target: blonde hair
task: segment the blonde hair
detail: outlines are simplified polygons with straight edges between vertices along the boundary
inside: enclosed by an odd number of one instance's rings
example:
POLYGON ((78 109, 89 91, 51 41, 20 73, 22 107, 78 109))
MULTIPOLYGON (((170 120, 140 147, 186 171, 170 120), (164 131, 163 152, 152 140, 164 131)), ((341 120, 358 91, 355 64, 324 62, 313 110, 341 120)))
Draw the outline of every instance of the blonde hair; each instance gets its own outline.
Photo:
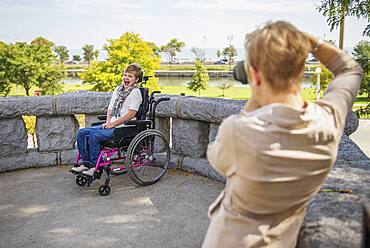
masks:
POLYGON ((134 74, 136 79, 139 79, 142 72, 142 70, 140 64, 136 63, 131 63, 133 64, 128 65, 126 69, 122 72, 126 73, 124 72, 129 72, 134 74))
POLYGON ((305 61, 307 57, 310 48, 310 44, 306 37, 290 23, 281 21, 267 23, 266 25, 250 34, 246 34, 245 50, 246 48, 246 64, 261 72, 266 81, 271 85, 272 89, 276 92, 280 92, 295 86, 299 86, 303 77, 305 61))

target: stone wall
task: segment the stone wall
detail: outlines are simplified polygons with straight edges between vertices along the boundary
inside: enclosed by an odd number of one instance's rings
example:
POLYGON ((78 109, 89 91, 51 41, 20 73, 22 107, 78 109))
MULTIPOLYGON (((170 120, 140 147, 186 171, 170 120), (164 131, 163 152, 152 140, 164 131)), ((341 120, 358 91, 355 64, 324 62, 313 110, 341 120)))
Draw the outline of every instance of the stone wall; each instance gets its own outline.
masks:
MULTIPOLYGON (((54 96, 22 97, 12 97, 0 98, 0 132, 1 136, 0 145, 0 172, 35 166, 48 166, 62 164, 73 164, 77 152, 75 142, 78 126, 75 114, 84 114, 86 127, 95 121, 97 115, 105 113, 110 97, 110 93, 78 92, 54 96), (27 132, 24 122, 21 117, 27 115, 36 116, 36 134, 38 147, 34 149, 27 149, 27 132)), ((362 231, 361 198, 368 198, 368 190, 370 186, 369 158, 347 137, 358 128, 358 120, 354 114, 350 113, 347 118, 345 133, 342 137, 337 161, 326 180, 320 193, 312 200, 300 234, 299 247, 360 247, 360 235, 362 231)), ((220 181, 224 181, 223 177, 210 167, 205 156, 208 143, 214 140, 219 126, 223 119, 232 114, 238 113, 244 104, 243 101, 170 95, 171 101, 165 102, 158 105, 156 122, 157 128, 172 140, 172 166, 213 178, 220 181)))

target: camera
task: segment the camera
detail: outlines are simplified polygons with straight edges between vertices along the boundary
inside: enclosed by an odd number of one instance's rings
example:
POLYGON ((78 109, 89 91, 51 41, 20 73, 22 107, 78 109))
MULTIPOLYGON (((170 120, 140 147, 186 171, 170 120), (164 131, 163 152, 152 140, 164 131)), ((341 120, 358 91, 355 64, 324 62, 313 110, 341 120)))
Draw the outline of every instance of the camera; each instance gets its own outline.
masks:
POLYGON ((244 61, 240 61, 234 66, 233 71, 233 75, 234 79, 242 83, 243 84, 248 84, 248 81, 246 72, 244 66, 244 61))

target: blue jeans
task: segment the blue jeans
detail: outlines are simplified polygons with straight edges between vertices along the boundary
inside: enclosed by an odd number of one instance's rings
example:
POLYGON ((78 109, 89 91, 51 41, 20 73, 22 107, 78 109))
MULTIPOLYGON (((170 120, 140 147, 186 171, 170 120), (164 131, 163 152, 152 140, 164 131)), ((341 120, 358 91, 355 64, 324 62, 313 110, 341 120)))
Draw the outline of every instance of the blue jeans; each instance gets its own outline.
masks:
POLYGON ((100 153, 100 144, 105 141, 113 138, 113 128, 109 129, 103 129, 101 124, 97 126, 94 126, 86 128, 79 129, 77 136, 77 147, 83 162, 90 162, 92 166, 95 166, 100 153), (88 136, 88 141, 89 151, 86 151, 86 136, 88 136))

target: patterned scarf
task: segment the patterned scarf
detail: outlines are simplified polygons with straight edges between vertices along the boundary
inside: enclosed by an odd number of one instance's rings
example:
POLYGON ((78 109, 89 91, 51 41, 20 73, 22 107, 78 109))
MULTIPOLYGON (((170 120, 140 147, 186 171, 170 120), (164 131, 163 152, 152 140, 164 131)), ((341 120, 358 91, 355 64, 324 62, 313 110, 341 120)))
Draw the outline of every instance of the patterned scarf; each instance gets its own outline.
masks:
POLYGON ((131 86, 126 89, 125 88, 122 84, 119 87, 117 91, 117 97, 114 103, 112 113, 116 118, 119 118, 120 116, 120 111, 123 103, 132 91, 133 90, 137 88, 139 88, 139 84, 135 83, 135 84, 131 86))

